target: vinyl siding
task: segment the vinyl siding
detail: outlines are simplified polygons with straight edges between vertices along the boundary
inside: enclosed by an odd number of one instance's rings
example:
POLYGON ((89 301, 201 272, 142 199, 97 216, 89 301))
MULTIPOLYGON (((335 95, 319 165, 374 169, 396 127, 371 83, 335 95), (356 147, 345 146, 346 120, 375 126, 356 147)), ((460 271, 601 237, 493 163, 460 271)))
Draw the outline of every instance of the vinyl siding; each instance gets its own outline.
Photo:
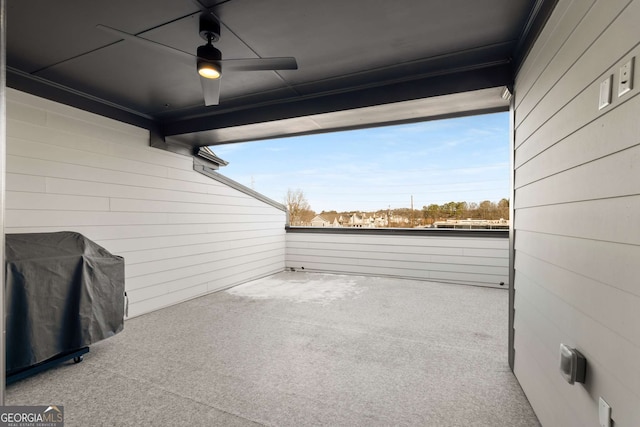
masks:
POLYGON ((211 292, 284 270, 286 213, 227 185, 195 172, 191 158, 148 147, 148 131, 12 90, 8 90, 7 114, 8 134, 5 232, 9 233, 48 232, 66 230, 77 231, 125 259, 125 283, 130 302, 128 315, 135 316, 211 292))
POLYGON ((515 356, 514 371, 539 418, 544 426, 573 426, 598 425, 598 400, 601 395, 612 407, 612 416, 616 427, 640 425, 640 315, 640 152, 640 109, 638 60, 640 56, 640 0, 575 1, 561 0, 516 77, 514 96, 515 192, 514 196, 515 262, 515 356), (587 383, 570 386, 559 374, 559 343, 576 347, 587 357, 587 383), (619 67, 636 56, 633 90, 620 98, 617 93, 619 67), (613 76, 612 104, 602 110, 598 110, 599 84, 609 75, 613 76))
POLYGON ((347 274, 386 276, 462 284, 495 287, 499 288, 501 282, 508 284, 508 239, 497 237, 448 237, 421 235, 383 235, 359 233, 301 233, 293 231, 286 234, 286 267, 305 270, 347 274))

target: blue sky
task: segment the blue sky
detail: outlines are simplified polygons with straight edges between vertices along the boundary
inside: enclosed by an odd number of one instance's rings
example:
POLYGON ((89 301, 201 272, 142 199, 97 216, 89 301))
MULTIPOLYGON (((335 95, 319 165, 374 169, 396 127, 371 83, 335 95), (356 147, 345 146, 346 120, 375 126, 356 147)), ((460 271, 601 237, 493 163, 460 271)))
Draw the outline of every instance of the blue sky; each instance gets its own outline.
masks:
POLYGON ((498 201, 503 198, 509 198, 509 113, 493 114, 350 131, 216 146, 211 147, 218 156, 229 162, 228 166, 220 168, 220 173, 279 202, 283 202, 287 189, 302 189, 313 211, 372 211, 380 209, 409 208, 413 194, 415 210, 432 203, 441 204, 452 201, 480 202, 484 200, 498 201))

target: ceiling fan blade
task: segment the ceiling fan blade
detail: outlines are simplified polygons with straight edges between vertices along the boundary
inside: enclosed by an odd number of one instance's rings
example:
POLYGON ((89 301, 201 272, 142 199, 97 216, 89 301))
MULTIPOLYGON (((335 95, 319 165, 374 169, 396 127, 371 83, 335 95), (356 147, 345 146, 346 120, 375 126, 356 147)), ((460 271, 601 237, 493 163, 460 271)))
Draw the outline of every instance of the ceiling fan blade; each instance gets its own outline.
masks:
POLYGON ((196 61, 196 56, 178 49, 156 42, 107 26, 101 24, 97 24, 96 28, 117 36, 123 39, 137 43, 162 52, 175 54, 177 56, 181 57, 186 65, 194 66, 196 61))
POLYGON ((205 103, 206 106, 217 105, 219 104, 220 84, 220 79, 211 79, 200 77, 205 103))
POLYGON ((255 58, 222 60, 221 63, 223 71, 231 70, 234 71, 247 71, 270 70, 292 70, 299 69, 295 58, 291 57, 274 57, 272 58, 255 58))

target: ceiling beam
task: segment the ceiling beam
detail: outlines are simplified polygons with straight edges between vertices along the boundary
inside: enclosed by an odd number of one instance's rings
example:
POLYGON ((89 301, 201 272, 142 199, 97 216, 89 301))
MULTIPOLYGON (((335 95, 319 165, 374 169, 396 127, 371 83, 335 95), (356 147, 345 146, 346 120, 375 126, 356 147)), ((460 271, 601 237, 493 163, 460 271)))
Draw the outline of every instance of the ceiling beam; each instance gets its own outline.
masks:
POLYGON ((275 103, 267 103, 229 112, 217 112, 193 118, 160 123, 160 134, 167 136, 173 136, 246 125, 314 115, 432 97, 507 85, 511 85, 513 80, 513 71, 510 62, 504 61, 477 69, 468 70, 406 81, 393 82, 372 87, 356 88, 352 90, 308 97, 298 97, 275 103))

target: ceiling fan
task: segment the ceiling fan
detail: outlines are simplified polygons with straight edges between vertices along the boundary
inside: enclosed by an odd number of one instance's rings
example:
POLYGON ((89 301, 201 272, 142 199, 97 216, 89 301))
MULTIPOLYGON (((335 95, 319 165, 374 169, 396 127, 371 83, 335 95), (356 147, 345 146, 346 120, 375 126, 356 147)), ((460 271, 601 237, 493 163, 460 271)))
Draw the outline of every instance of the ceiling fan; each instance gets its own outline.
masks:
POLYGON ((292 57, 253 58, 235 59, 222 59, 222 53, 212 45, 220 39, 220 21, 212 11, 206 11, 201 13, 199 20, 200 35, 207 43, 198 47, 195 55, 183 51, 154 41, 110 27, 99 24, 95 27, 116 35, 124 39, 139 43, 152 48, 166 52, 170 52, 180 57, 191 65, 196 65, 199 74, 206 106, 219 105, 220 83, 223 72, 232 71, 286 70, 294 70, 298 68, 296 59, 292 57))

